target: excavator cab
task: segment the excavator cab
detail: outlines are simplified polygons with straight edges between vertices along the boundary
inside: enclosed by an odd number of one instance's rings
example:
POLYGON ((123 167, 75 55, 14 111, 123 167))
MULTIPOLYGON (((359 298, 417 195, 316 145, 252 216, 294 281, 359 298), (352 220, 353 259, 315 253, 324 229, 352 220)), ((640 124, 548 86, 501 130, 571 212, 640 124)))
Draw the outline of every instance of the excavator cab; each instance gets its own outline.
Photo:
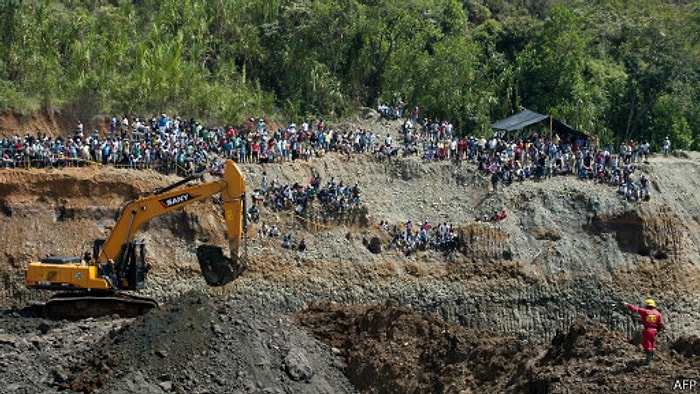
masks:
MULTIPOLYGON (((146 250, 146 244, 141 240, 135 240, 123 245, 119 258, 115 261, 113 287, 120 290, 138 290, 143 288, 146 283, 147 273, 151 267, 145 262, 146 250)), ((99 256, 106 240, 102 239, 96 239, 93 245, 93 256, 99 256)), ((99 275, 106 276, 110 276, 110 272, 103 272, 99 275)))

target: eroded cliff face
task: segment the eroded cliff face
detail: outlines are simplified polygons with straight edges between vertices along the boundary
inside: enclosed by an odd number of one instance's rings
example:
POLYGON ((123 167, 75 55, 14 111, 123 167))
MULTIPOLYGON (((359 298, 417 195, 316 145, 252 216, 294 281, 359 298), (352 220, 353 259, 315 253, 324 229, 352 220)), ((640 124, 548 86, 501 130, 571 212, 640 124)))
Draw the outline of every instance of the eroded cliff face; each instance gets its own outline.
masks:
MULTIPOLYGON (((462 253, 447 264, 448 277, 452 280, 446 293, 451 302, 436 302, 444 316, 481 329, 497 326, 500 330, 522 338, 550 340, 557 331, 566 329, 580 314, 599 321, 612 329, 633 333, 637 325, 624 312, 619 301, 639 302, 647 296, 657 298, 674 328, 668 331, 672 337, 685 333, 697 334, 699 317, 697 306, 698 272, 697 201, 682 201, 677 197, 692 192, 686 189, 666 187, 666 182, 675 182, 689 175, 682 171, 696 168, 687 161, 668 160, 641 165, 641 170, 654 178, 657 192, 651 202, 629 203, 618 197, 613 188, 569 179, 548 179, 539 183, 519 184, 486 198, 485 205, 508 207, 509 215, 504 222, 472 224, 461 228, 462 253)), ((695 187, 693 181, 686 187, 695 187)))
MULTIPOLYGON (((291 211, 262 207, 261 221, 251 225, 247 247, 251 266, 237 282, 215 292, 241 292, 262 297, 272 309, 294 312, 315 301, 381 303, 390 298, 421 312, 433 312, 469 327, 494 329, 529 340, 548 340, 582 314, 618 330, 635 330, 634 322, 619 308, 619 301, 639 302, 650 295, 656 298, 669 320, 669 335, 698 334, 700 316, 697 306, 700 200, 694 197, 700 189, 698 156, 653 157, 648 163, 637 163, 636 175, 643 171, 651 181, 652 201, 637 203, 625 202, 611 186, 562 177, 518 183, 491 192, 489 182, 471 163, 421 162, 416 156, 382 161, 366 156, 347 157, 330 154, 322 159, 265 165, 240 165, 250 190, 259 187, 262 173, 282 184, 307 183, 312 174, 320 174, 324 183, 332 177, 347 184, 360 183, 364 207, 341 215, 318 210, 300 216, 291 211), (447 255, 428 251, 406 256, 389 248, 388 236, 378 225, 382 221, 401 226, 408 220, 453 224, 463 245, 457 252, 447 255), (282 233, 305 238, 310 248, 304 254, 281 248, 281 240, 257 235, 261 224, 277 224, 282 233), (475 218, 506 208, 509 218, 499 223, 476 223, 475 218)), ((121 170, 106 166, 44 170, 0 170, 0 234, 5 243, 0 258, 0 272, 4 285, 0 296, 5 304, 26 302, 41 295, 23 290, 22 272, 27 263, 49 254, 78 255, 91 247, 93 238, 105 238, 124 204, 141 193, 179 180, 150 171, 121 170)), ((200 243, 225 244, 221 207, 212 199, 150 221, 138 235, 148 243, 148 262, 154 266, 147 293, 165 301, 194 288, 207 292, 198 272, 195 251, 200 243)), ((395 125, 378 120, 367 127, 396 133, 395 125)))
MULTIPOLYGON (((634 333, 638 324, 620 306, 620 301, 639 302, 648 296, 656 297, 669 321, 668 335, 696 334, 700 316, 696 307, 698 283, 698 223, 699 201, 681 198, 693 194, 697 184, 692 176, 698 168, 697 158, 693 157, 654 158, 650 163, 637 163, 636 175, 643 171, 652 181, 652 201, 632 204, 621 198, 613 187, 582 181, 572 177, 559 177, 536 182, 517 183, 493 193, 489 191, 488 181, 467 164, 418 164, 408 158, 403 161, 373 163, 369 168, 353 159, 335 168, 324 162, 327 173, 362 174, 363 198, 373 223, 369 228, 346 228, 349 233, 360 232, 365 240, 372 235, 382 236, 375 223, 382 220, 401 224, 410 219, 454 223, 462 243, 459 253, 447 255, 422 253, 406 258, 396 251, 384 249, 380 255, 370 254, 342 230, 315 233, 317 251, 300 259, 308 275, 296 269, 294 264, 272 264, 259 275, 274 276, 272 271, 293 269, 296 275, 276 281, 266 281, 265 295, 271 304, 286 310, 300 308, 299 295, 308 302, 328 298, 338 302, 377 303, 392 299, 423 312, 436 312, 445 319, 478 329, 496 329, 523 339, 548 341, 582 315, 603 323, 611 329, 634 333), (500 223, 476 223, 475 218, 506 208, 509 217, 500 223)), ((256 291, 246 283, 240 283, 241 289, 256 291)))

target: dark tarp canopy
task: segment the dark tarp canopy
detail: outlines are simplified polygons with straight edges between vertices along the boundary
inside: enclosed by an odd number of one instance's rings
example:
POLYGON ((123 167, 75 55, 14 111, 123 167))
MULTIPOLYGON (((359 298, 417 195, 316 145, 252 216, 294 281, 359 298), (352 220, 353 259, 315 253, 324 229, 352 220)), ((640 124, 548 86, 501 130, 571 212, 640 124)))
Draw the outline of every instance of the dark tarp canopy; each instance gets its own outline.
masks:
POLYGON ((520 130, 528 126, 542 121, 550 117, 547 115, 543 115, 526 109, 521 112, 492 124, 491 128, 499 130, 512 131, 520 130))
MULTIPOLYGON (((550 116, 537 113, 528 109, 524 109, 523 111, 494 123, 490 127, 497 130, 503 130, 509 132, 520 130, 531 125, 546 121, 549 122, 550 116)), ((577 130, 556 119, 552 118, 551 123, 552 130, 556 132, 562 137, 568 137, 574 139, 588 139, 588 136, 584 133, 577 130)), ((549 128, 549 123, 546 127, 549 128)))

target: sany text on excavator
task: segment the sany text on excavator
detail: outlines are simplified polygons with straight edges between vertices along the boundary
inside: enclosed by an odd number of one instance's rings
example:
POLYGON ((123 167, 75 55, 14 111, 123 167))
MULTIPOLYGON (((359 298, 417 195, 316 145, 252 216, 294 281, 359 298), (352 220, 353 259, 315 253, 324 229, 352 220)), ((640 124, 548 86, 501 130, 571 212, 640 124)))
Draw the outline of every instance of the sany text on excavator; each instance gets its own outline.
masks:
POLYGON ((156 300, 128 294, 124 290, 136 290, 144 288, 149 267, 145 260, 146 249, 143 242, 133 238, 144 223, 151 219, 220 193, 223 205, 231 258, 227 258, 218 246, 202 245, 196 251, 202 273, 207 283, 212 286, 221 286, 237 278, 247 266, 246 258, 240 254, 241 242, 244 238, 247 230, 245 210, 245 184, 243 175, 233 161, 225 160, 222 178, 192 185, 192 181, 203 178, 204 173, 212 171, 212 169, 193 175, 164 188, 147 193, 128 203, 123 209, 107 240, 95 240, 92 253, 86 252, 85 258, 65 256, 50 256, 39 261, 30 263, 26 275, 26 284, 29 288, 63 291, 51 297, 45 304, 44 310, 46 317, 72 319, 117 314, 123 317, 130 317, 140 315, 157 306, 156 300))

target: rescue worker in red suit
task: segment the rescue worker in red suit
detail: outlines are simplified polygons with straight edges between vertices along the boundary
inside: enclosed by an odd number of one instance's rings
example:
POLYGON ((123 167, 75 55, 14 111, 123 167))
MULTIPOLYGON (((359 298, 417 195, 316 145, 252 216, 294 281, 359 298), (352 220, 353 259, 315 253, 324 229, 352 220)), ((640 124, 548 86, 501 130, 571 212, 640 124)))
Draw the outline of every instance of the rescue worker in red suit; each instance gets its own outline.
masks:
POLYGON ((656 308, 656 302, 652 299, 646 299, 644 308, 627 303, 623 304, 631 311, 637 313, 641 316, 644 329, 642 335, 642 344, 647 357, 647 361, 651 361, 653 358, 657 333, 664 328, 664 322, 661 313, 656 308))

